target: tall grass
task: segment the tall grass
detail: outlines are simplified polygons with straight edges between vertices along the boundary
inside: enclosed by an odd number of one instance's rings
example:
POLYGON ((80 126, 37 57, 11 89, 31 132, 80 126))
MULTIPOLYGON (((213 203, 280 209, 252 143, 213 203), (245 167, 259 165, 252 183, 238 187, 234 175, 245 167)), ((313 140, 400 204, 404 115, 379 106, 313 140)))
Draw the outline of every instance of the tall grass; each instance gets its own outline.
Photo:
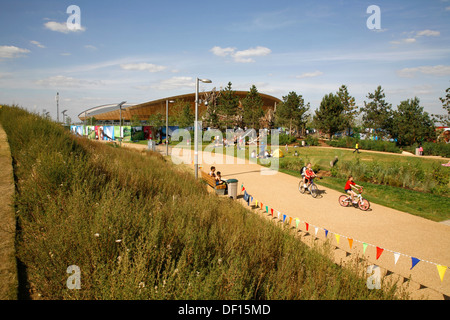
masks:
POLYGON ((230 199, 219 198, 207 192, 202 184, 157 154, 149 152, 147 156, 74 137, 57 125, 16 107, 4 107, 0 112, 0 121, 4 127, 10 141, 16 180, 15 208, 19 227, 17 239, 18 259, 25 265, 29 286, 44 299, 329 299, 395 299, 395 287, 387 286, 382 290, 367 290, 365 278, 333 263, 326 254, 310 249, 288 232, 262 219, 230 199), (81 271, 81 290, 70 290, 65 286, 69 276, 66 272, 69 265, 77 265, 81 271))
POLYGON ((450 172, 444 167, 437 163, 425 165, 420 162, 413 162, 403 163, 399 162, 389 163, 377 162, 379 161, 367 162, 362 161, 358 158, 354 161, 343 161, 338 163, 337 167, 333 168, 332 173, 334 177, 344 178, 352 174, 356 180, 377 184, 398 187, 445 196, 450 196, 450 172))

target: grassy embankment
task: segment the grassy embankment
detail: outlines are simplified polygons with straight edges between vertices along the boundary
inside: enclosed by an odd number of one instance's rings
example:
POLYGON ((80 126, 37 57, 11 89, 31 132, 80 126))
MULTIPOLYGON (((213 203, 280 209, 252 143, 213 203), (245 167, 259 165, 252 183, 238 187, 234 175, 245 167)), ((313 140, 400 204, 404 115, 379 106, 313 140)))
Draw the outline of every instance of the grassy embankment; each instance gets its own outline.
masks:
POLYGON ((195 181, 192 175, 151 152, 145 156, 126 150, 77 138, 54 123, 15 107, 4 107, 0 112, 0 120, 9 138, 13 160, 16 187, 15 208, 19 227, 16 243, 18 261, 24 264, 27 283, 37 295, 45 299, 393 299, 395 288, 385 284, 382 290, 367 290, 364 268, 349 269, 340 267, 332 262, 326 249, 313 250, 294 237, 293 233, 283 229, 252 213, 234 201, 209 194, 202 183, 195 181), (81 273, 81 290, 70 290, 65 286, 69 275, 66 271, 70 265, 79 266, 81 273))

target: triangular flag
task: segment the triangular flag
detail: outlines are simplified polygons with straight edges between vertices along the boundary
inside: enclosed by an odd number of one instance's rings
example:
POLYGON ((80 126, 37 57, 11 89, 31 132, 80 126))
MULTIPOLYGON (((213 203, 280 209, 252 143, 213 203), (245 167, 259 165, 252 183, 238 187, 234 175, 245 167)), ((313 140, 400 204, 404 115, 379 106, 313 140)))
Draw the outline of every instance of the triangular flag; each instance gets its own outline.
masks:
POLYGON ((268 206, 264 207, 266 208, 266 212, 268 212, 268 206))
POLYGON ((285 222, 286 216, 284 213, 283 218, 283 222, 285 222))
POLYGON ((273 208, 271 208, 271 214, 273 218, 273 208))
POLYGON ((400 253, 394 252, 394 261, 396 265, 400 256, 400 253))
POLYGON ((352 249, 353 239, 348 238, 349 245, 350 249, 352 249))
POLYGON ((363 243, 363 254, 364 254, 366 250, 368 245, 366 244, 368 243, 363 243))
POLYGON ((277 212, 277 218, 280 219, 280 214, 281 214, 278 210, 277 212))
POLYGON ((337 242, 337 246, 339 243, 340 235, 336 234, 335 235, 336 240, 337 242))
POLYGON ((442 265, 437 265, 437 267, 441 281, 442 283, 444 276, 444 275, 447 269, 447 267, 442 265))
POLYGON ((317 236, 318 231, 318 227, 315 227, 315 235, 317 236))
POLYGON ((305 222, 306 227, 306 231, 308 231, 309 227, 309 224, 305 222))
POLYGON ((296 220, 296 227, 297 229, 300 221, 297 217, 295 220, 296 220))
POLYGON ((263 208, 263 203, 259 203, 261 204, 261 211, 263 208))
POLYGON ((289 225, 290 225, 292 221, 292 217, 290 217, 289 220, 289 225))
POLYGON ((379 248, 381 247, 376 247, 376 259, 378 259, 381 255, 384 250, 385 249, 379 248))
POLYGON ((253 203, 253 197, 252 196, 250 197, 251 199, 250 203, 253 203))
POLYGON ((326 238, 327 237, 328 231, 327 229, 324 229, 325 233, 326 238))
POLYGON ((412 261, 412 267, 409 269, 412 270, 418 262, 420 262, 420 259, 414 258, 416 257, 411 257, 412 261))
POLYGON ((255 206, 258 206, 258 201, 259 200, 255 199, 255 206))

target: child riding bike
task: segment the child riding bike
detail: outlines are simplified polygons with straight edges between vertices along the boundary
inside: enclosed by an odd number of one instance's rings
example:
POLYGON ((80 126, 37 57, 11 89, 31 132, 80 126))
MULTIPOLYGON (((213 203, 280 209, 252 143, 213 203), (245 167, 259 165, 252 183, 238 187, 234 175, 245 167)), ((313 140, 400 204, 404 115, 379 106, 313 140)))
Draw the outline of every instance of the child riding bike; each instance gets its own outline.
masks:
POLYGON ((307 183, 311 182, 311 179, 317 176, 315 174, 314 172, 311 168, 311 163, 308 163, 303 169, 301 173, 303 181, 304 187, 305 188, 307 188, 307 183))
POLYGON ((363 187, 361 186, 356 184, 353 179, 353 176, 349 175, 351 176, 349 176, 344 189, 345 189, 345 193, 350 194, 352 203, 356 204, 354 200, 354 199, 357 195, 355 191, 352 190, 352 188, 355 189, 360 189, 363 187))

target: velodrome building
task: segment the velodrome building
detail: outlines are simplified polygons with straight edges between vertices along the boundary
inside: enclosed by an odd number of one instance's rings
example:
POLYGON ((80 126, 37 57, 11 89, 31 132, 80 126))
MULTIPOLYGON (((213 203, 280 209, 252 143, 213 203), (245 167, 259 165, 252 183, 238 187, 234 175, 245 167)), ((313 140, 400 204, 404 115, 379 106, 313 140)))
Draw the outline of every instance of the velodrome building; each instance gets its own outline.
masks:
MULTIPOLYGON (((141 121, 147 120, 151 115, 159 113, 165 115, 166 113, 166 102, 169 101, 183 100, 191 103, 191 109, 194 113, 195 107, 195 92, 187 94, 169 97, 133 105, 131 104, 124 104, 120 110, 118 104, 111 104, 94 107, 81 112, 77 117, 82 121, 86 120, 92 117, 99 121, 116 121, 120 121, 120 115, 124 121, 130 121, 136 114, 141 121)), ((263 93, 259 93, 263 101, 263 107, 266 117, 272 115, 272 117, 277 105, 281 100, 275 97, 263 93)), ((235 94, 239 97, 241 107, 241 103, 248 93, 248 91, 235 91, 235 94)), ((199 93, 199 99, 209 100, 208 98, 211 94, 211 92, 203 92, 199 93)), ((207 107, 204 103, 199 103, 199 114, 205 111, 207 107)), ((169 115, 172 115, 170 104, 169 105, 169 115)))

